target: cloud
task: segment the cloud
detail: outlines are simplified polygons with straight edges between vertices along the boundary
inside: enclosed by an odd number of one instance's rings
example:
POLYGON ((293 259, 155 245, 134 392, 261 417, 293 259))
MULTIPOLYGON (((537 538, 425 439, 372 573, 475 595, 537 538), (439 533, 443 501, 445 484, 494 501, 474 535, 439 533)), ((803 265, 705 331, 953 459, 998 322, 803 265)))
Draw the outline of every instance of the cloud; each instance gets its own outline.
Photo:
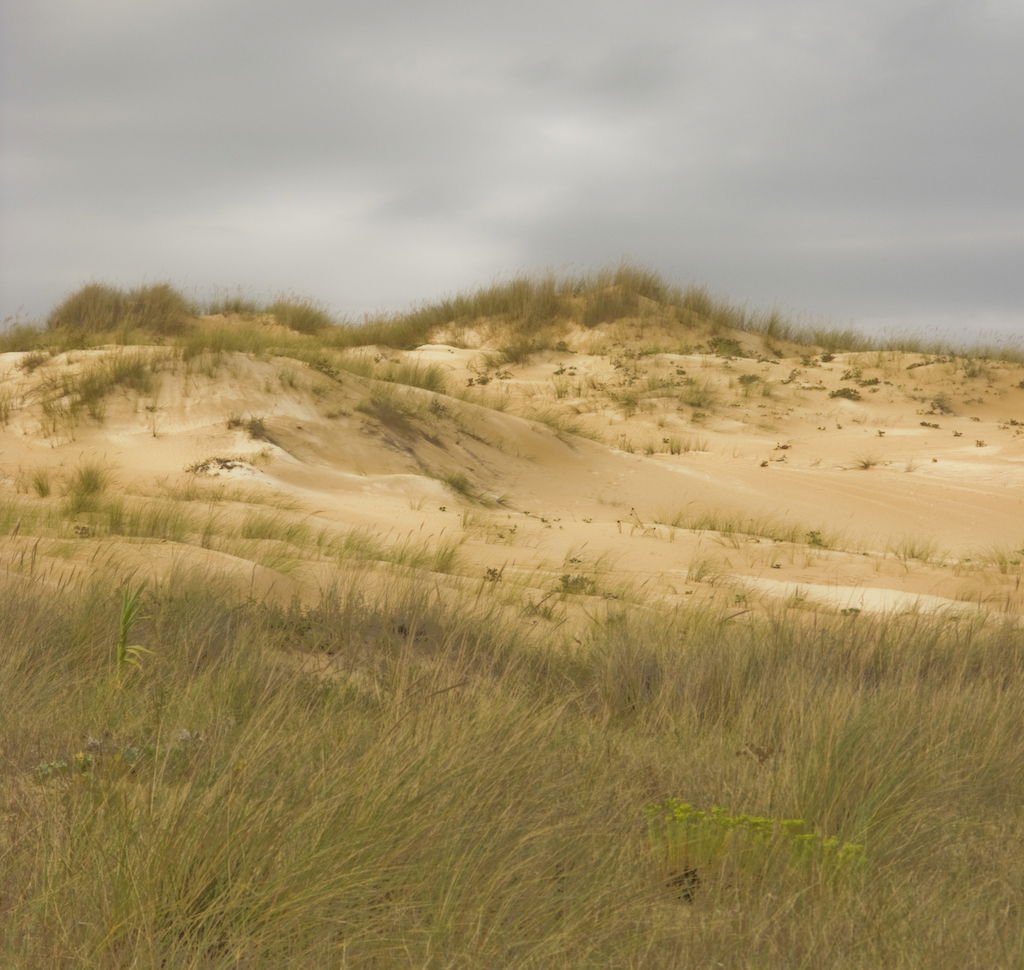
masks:
POLYGON ((1024 24, 1017 5, 999 0, 970 5, 934 0, 839 2, 724 0, 676 4, 651 0, 629 9, 604 1, 494 5, 464 2, 240 2, 54 2, 9 9, 5 24, 0 255, 3 312, 42 313, 68 289, 93 276, 127 282, 168 277, 201 290, 218 285, 302 289, 348 313, 401 305, 526 269, 617 263, 624 255, 651 264, 681 282, 704 282, 737 299, 799 307, 849 321, 905 316, 908 321, 949 306, 1012 321, 1020 311, 1019 261, 1024 133, 1014 121, 1024 88, 1017 62, 1024 24))

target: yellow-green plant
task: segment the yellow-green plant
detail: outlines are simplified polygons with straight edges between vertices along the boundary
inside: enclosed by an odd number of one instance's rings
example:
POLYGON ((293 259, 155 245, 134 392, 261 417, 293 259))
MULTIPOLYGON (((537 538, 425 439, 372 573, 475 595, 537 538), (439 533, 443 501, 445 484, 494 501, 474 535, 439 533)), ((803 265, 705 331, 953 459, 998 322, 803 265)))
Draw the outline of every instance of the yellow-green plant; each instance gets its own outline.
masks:
POLYGON ((142 646, 128 644, 130 632, 138 617, 141 606, 142 597, 146 584, 142 583, 131 593, 127 588, 123 591, 119 628, 119 635, 116 647, 116 679, 118 686, 122 685, 129 667, 140 669, 142 656, 153 653, 153 651, 142 646))
POLYGON ((760 871, 772 859, 812 868, 824 878, 838 878, 860 871, 867 861, 862 844, 843 842, 835 836, 826 837, 809 830, 804 819, 780 819, 742 814, 733 816, 719 806, 705 812, 673 797, 663 802, 650 804, 645 809, 651 846, 673 873, 707 873, 729 864, 741 870, 760 871))

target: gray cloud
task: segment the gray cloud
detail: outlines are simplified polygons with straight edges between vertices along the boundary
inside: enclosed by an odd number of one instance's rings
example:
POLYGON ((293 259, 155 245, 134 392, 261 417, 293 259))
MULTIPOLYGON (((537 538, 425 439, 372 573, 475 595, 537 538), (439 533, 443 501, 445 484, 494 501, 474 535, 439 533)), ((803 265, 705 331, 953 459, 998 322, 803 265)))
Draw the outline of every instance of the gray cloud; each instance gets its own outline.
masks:
POLYGON ((1024 16, 1011 0, 972 4, 919 0, 851 4, 805 0, 622 4, 598 3, 326 2, 157 1, 23 2, 9 6, 4 23, 0 215, 0 313, 41 314, 68 290, 93 277, 129 284, 166 277, 203 295, 217 286, 308 292, 346 313, 395 308, 524 269, 587 268, 628 257, 653 265, 678 282, 701 282, 737 299, 810 311, 846 324, 920 327, 940 318, 1024 335, 1021 260, 1024 250, 1024 131, 1015 120, 1024 92, 1024 16))

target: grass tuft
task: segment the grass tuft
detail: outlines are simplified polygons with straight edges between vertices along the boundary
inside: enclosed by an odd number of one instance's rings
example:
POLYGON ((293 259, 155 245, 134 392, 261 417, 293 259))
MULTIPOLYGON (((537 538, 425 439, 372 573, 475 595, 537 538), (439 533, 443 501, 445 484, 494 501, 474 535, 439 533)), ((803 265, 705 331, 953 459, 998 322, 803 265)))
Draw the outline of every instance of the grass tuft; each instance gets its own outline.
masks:
POLYGON ((75 469, 66 485, 66 510, 69 515, 77 515, 83 512, 90 512, 96 510, 98 498, 106 491, 112 480, 109 469, 97 461, 85 461, 75 469))

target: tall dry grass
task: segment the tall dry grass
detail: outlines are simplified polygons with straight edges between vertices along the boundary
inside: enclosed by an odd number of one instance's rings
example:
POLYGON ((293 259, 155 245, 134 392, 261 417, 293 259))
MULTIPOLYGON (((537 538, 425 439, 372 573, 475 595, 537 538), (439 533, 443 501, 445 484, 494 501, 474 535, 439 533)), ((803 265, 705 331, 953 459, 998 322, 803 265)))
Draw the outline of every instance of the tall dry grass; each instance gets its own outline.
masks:
POLYGON ((122 680, 112 675, 124 579, 111 576, 55 593, 47 578, 8 576, 0 586, 0 661, 5 881, 1 901, 0 964, 15 967, 554 967, 791 966, 941 968, 1015 966, 1022 956, 1024 728, 1024 646, 1018 626, 970 620, 809 616, 780 610, 763 620, 706 610, 609 609, 564 636, 479 592, 429 589, 408 574, 373 584, 350 570, 312 606, 276 607, 248 600, 212 576, 177 574, 148 589, 129 639, 154 651, 122 680), (646 829, 644 806, 673 796, 707 809, 804 821, 812 831, 865 846, 863 878, 843 880, 774 859, 723 854, 720 864, 705 864, 690 903, 680 898, 646 829))

